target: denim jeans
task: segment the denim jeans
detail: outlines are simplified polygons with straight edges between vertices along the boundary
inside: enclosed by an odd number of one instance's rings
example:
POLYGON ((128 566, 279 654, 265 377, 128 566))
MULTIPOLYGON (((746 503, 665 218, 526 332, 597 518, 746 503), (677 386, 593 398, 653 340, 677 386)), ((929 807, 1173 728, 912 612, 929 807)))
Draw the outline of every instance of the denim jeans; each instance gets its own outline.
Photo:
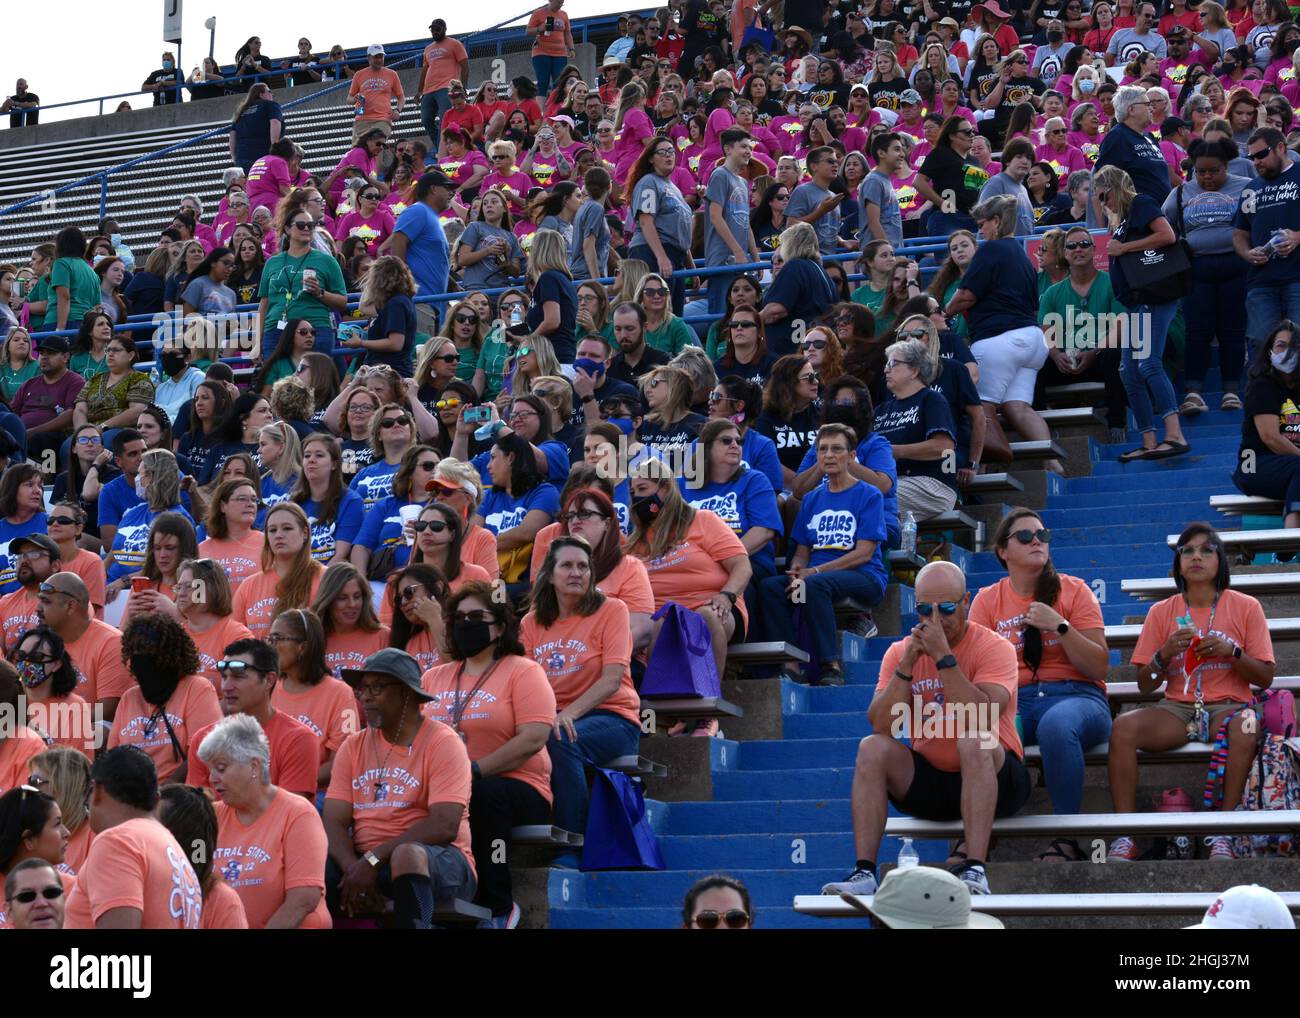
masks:
POLYGON ((1255 456, 1254 471, 1245 474, 1239 464, 1233 476, 1234 483, 1243 494, 1280 500, 1284 503, 1284 515, 1300 510, 1300 457, 1266 453, 1255 456))
POLYGON ((1054 811, 1058 814, 1076 814, 1080 812, 1084 774, 1084 751, 1109 739, 1112 723, 1110 709, 1104 695, 1096 685, 1082 681, 1054 681, 1036 683, 1019 687, 1018 709, 1025 745, 1039 744, 1046 782, 1054 811))
POLYGON ((1300 281, 1273 285, 1248 285, 1245 298, 1246 316, 1247 361, 1252 358, 1259 344, 1264 341, 1274 326, 1283 318, 1300 322, 1300 281))
MULTIPOLYGON (((852 570, 836 570, 805 576, 804 603, 799 609, 812 639, 811 655, 819 662, 839 661, 841 654, 836 638, 834 601, 848 596, 875 606, 883 596, 883 587, 876 577, 852 570)), ((767 638, 773 641, 795 642, 794 610, 786 593, 787 576, 779 575, 767 578, 759 584, 767 638)))
POLYGON ((1130 321, 1141 322, 1145 315, 1145 324, 1137 324, 1130 330, 1149 342, 1143 349, 1137 350, 1132 339, 1126 337, 1122 352, 1121 375, 1138 432, 1155 431, 1155 417, 1164 418, 1177 412, 1178 406, 1173 387, 1162 361, 1169 327, 1179 308, 1177 300, 1159 305, 1138 305, 1129 309, 1130 321))
MULTIPOLYGON (((323 353, 332 356, 334 352, 334 346, 336 335, 335 329, 323 327, 314 327, 315 341, 313 352, 323 353)), ((264 330, 262 342, 262 358, 269 357, 274 350, 279 341, 282 330, 275 327, 271 327, 264 330)))
POLYGON ((735 278, 735 275, 720 274, 712 276, 705 277, 708 313, 716 315, 725 313, 727 296, 730 287, 735 278))
POLYGON ((431 139, 431 150, 436 152, 440 144, 440 133, 439 128, 441 116, 451 105, 448 90, 444 88, 424 94, 420 99, 420 118, 425 131, 431 139))
MULTIPOLYGON (((661 243, 674 271, 668 282, 671 293, 673 313, 679 317, 683 315, 686 289, 686 277, 678 270, 687 266, 687 254, 673 245, 665 242, 661 235, 661 243)), ((640 244, 629 248, 627 258, 644 261, 653 273, 659 273, 658 260, 649 245, 640 244)))
POLYGON ((589 801, 586 766, 601 766, 610 760, 637 752, 641 734, 639 726, 618 715, 602 710, 594 710, 573 723, 579 737, 576 742, 551 736, 547 744, 552 766, 553 818, 556 825, 570 832, 585 833, 589 801))
POLYGON ((564 56, 558 56, 538 55, 534 54, 532 60, 539 97, 544 105, 553 84, 568 63, 568 58, 564 56))
POLYGON ((969 214, 963 213, 946 213, 935 209, 930 212, 924 227, 926 234, 930 236, 936 236, 947 237, 959 229, 965 229, 974 232, 976 228, 973 218, 969 214))
POLYGON ((1203 388, 1210 364, 1210 342, 1217 337, 1219 344, 1219 363, 1225 390, 1236 391, 1244 364, 1245 322, 1240 312, 1246 301, 1246 264, 1234 253, 1197 255, 1192 260, 1192 287, 1183 300, 1186 337, 1185 363, 1188 389, 1198 391, 1203 388))

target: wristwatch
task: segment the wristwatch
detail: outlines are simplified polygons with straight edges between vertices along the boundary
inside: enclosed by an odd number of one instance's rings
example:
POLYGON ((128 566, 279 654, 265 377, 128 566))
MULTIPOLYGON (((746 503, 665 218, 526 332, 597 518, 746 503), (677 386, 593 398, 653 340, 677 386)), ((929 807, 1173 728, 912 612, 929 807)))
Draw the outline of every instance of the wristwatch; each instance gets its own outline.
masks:
POLYGON ((957 658, 950 653, 936 662, 936 668, 940 671, 945 669, 956 668, 958 665, 957 658))
POLYGON ((377 869, 381 866, 381 861, 373 851, 367 851, 362 858, 374 868, 377 869))
POLYGON ((1070 631, 1070 623, 1064 620, 1055 628, 1059 635, 1064 636, 1070 631))
POLYGON ((595 398, 593 394, 589 394, 582 396, 581 401, 584 404, 595 402, 595 398))
POLYGON ((1242 646, 1234 645, 1233 649, 1232 656, 1235 660, 1240 660, 1243 655, 1243 651, 1241 647, 1242 646))
POLYGON ((737 602, 738 598, 737 593, 727 590, 720 591, 722 596, 729 598, 733 605, 737 602))

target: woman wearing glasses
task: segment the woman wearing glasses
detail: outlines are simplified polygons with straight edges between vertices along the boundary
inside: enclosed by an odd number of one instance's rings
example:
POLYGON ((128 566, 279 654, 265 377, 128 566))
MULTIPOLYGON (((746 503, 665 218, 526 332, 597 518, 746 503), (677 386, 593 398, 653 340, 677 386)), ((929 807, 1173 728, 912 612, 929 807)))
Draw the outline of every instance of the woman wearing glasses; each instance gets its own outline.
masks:
MULTIPOLYGON (((75 883, 75 877, 57 868, 63 866, 70 835, 63 821, 61 808, 54 797, 25 783, 11 788, 0 798, 0 880, 21 863, 30 859, 42 860, 58 870, 65 902, 75 883)), ((0 911, 0 929, 13 928, 8 916, 0 911)))
POLYGON ((345 313, 348 293, 338 260, 314 248, 312 244, 316 221, 311 212, 305 207, 286 219, 287 248, 269 258, 264 268, 258 289, 259 319, 262 324, 261 349, 275 347, 290 318, 304 318, 316 329, 316 349, 327 354, 333 351, 335 335, 333 312, 345 313))
POLYGON ((542 668, 527 657, 516 616, 508 604, 498 601, 487 583, 473 583, 450 597, 446 610, 451 623, 447 634, 448 660, 424 672, 420 685, 433 699, 421 708, 423 715, 451 727, 464 742, 472 763, 473 781, 470 808, 471 837, 480 881, 476 902, 492 910, 491 928, 514 928, 520 919, 520 907, 514 902, 509 867, 496 848, 509 842, 511 829, 517 825, 544 824, 551 820, 551 760, 545 748, 556 719, 556 697, 542 668))
POLYGON ((695 440, 707 420, 702 415, 691 412, 690 407, 693 386, 689 375, 683 369, 667 366, 652 368, 640 380, 640 386, 648 411, 638 432, 639 440, 656 455, 665 456, 675 454, 679 457, 695 440))
POLYGON ((64 746, 90 757, 96 742, 96 733, 85 700, 75 692, 79 676, 60 636, 46 625, 39 625, 21 634, 10 656, 21 680, 27 707, 26 725, 53 746, 64 746))
POLYGON ((805 357, 793 354, 778 359, 764 390, 763 412, 754 423, 753 428, 771 440, 776 447, 781 466, 783 479, 782 490, 788 490, 807 450, 813 446, 820 414, 814 403, 818 399, 819 386, 817 373, 805 357))
POLYGON ((312 556, 313 525, 298 502, 282 502, 268 511, 265 523, 266 544, 262 557, 262 571, 244 580, 234 598, 231 615, 243 623, 255 637, 262 638, 277 614, 291 608, 306 607, 315 596, 324 569, 312 556))
POLYGON ((645 311, 644 342, 648 346, 674 357, 685 347, 699 344, 694 332, 673 310, 669 303, 670 294, 675 292, 661 275, 650 273, 643 278, 636 288, 634 299, 645 311))
POLYGON ((722 321, 722 334, 725 338, 725 345, 721 356, 712 363, 719 378, 734 374, 760 386, 766 381, 776 360, 767 350, 763 324, 755 305, 746 303, 731 310, 722 321))
POLYGON ((143 408, 154 401, 154 387, 148 376, 134 368, 137 357, 136 349, 128 334, 114 335, 105 346, 107 370, 92 377, 76 396, 73 418, 74 427, 78 428, 87 424, 94 424, 106 430, 133 426, 143 408))
POLYGON ((971 212, 991 174, 977 167, 969 156, 975 130, 963 116, 952 116, 943 124, 932 151, 926 156, 912 184, 923 200, 932 203, 933 207, 922 228, 927 234, 946 236, 960 229, 973 230, 975 224, 971 212), (955 204, 954 210, 945 212, 955 204))
POLYGON ((296 374, 306 354, 313 351, 315 346, 315 327, 304 318, 294 318, 287 322, 271 355, 266 358, 259 373, 250 384, 251 390, 269 398, 273 385, 281 379, 296 374))
POLYGON ((382 196, 378 188, 372 185, 361 187, 357 195, 357 208, 340 219, 332 231, 334 238, 341 243, 347 238, 354 236, 362 238, 366 243, 366 250, 373 258, 378 256, 380 246, 392 235, 395 222, 391 209, 381 204, 382 196))
POLYGON ((99 554, 81 547, 79 543, 85 531, 87 514, 77 502, 63 500, 54 502, 47 516, 47 535, 58 545, 60 554, 59 568, 77 574, 86 585, 91 604, 101 615, 105 599, 105 570, 103 561, 99 554))
MULTIPOLYGON (((1019 713, 1025 745, 1039 744, 1052 807, 1057 814, 1081 813, 1086 750, 1110 738, 1111 716, 1105 685, 1109 665, 1102 613, 1097 599, 1085 580, 1057 572, 1050 557, 1050 535, 1033 509, 1015 508, 1001 520, 994 537, 995 553, 1008 575, 975 595, 968 619, 996 632, 1016 647, 1019 670, 1019 713)), ((1058 838, 1038 857, 1038 861, 1081 861, 1087 857, 1073 838, 1058 838)))
POLYGON ((752 426, 763 410, 763 390, 757 383, 733 374, 718 373, 722 376, 708 396, 708 421, 725 420, 735 425, 742 437, 741 456, 748 467, 764 475, 778 494, 785 488, 784 478, 774 441, 752 426))
POLYGON ((79 750, 62 747, 54 747, 33 757, 28 761, 30 785, 55 798, 61 811, 63 824, 71 832, 59 873, 74 876, 81 867, 90 850, 94 837, 89 821, 89 804, 91 789, 90 765, 89 755, 79 750))
POLYGON ((403 408, 395 404, 386 404, 371 417, 369 433, 374 462, 354 476, 348 487, 360 496, 366 511, 392 493, 393 478, 405 454, 415 441, 415 427, 411 417, 403 408))
POLYGON ((404 565, 408 558, 414 532, 403 521, 402 514, 406 507, 423 505, 431 499, 430 487, 439 458, 431 447, 422 444, 405 448, 395 472, 387 476, 389 486, 368 509, 365 519, 350 554, 350 561, 371 579, 382 581, 387 579, 393 570, 404 565))
POLYGON ((701 879, 692 886, 684 899, 682 913, 684 929, 751 929, 754 922, 754 913, 749 892, 741 881, 720 875, 713 875, 701 879))
MULTIPOLYGON (((488 325, 479 309, 468 301, 462 300, 445 317, 439 336, 452 342, 456 359, 451 361, 452 352, 439 347, 439 355, 444 359, 432 367, 452 367, 454 378, 472 386, 488 325)), ((427 385, 428 379, 421 381, 418 363, 416 375, 418 385, 427 385)), ((420 399, 427 400, 427 396, 421 392, 420 399)))
MULTIPOLYGON (((1164 685, 1164 698, 1153 706, 1124 713, 1115 719, 1110 738, 1108 770, 1115 813, 1135 812, 1139 751, 1169 751, 1192 741, 1214 742, 1227 731, 1227 755, 1218 808, 1228 812, 1238 807, 1256 750, 1258 720, 1249 707, 1255 696, 1253 688, 1268 689, 1273 681, 1275 660, 1265 612, 1257 599, 1230 589, 1230 568, 1219 534, 1206 523, 1194 523, 1179 536, 1171 570, 1178 593, 1150 607, 1131 658, 1141 693, 1150 694, 1164 685)), ((1132 838, 1122 836, 1111 843, 1108 860, 1134 860, 1138 853, 1132 838)), ((1209 837, 1210 859, 1235 857, 1230 836, 1209 837)))
POLYGON ((487 145, 487 153, 493 169, 482 180, 480 193, 485 196, 492 191, 499 193, 507 201, 509 214, 516 218, 524 214, 526 196, 535 185, 531 177, 515 165, 517 150, 515 143, 508 140, 497 140, 487 145))
POLYGON ((423 673, 441 661, 441 648, 445 639, 443 607, 451 593, 444 575, 431 565, 411 563, 393 575, 388 584, 396 609, 392 619, 389 645, 403 650, 414 658, 423 673))
MULTIPOLYGON (((738 306, 747 305, 757 309, 762 303, 762 290, 757 277, 742 274, 734 277, 727 291, 724 317, 710 325, 704 344, 704 350, 711 360, 715 362, 722 356, 728 337, 726 325, 730 315, 738 306)), ((764 337, 764 348, 766 349, 765 329, 761 326, 764 337)))
POLYGON ((222 659, 225 646, 252 635, 247 627, 232 615, 232 598, 230 582, 221 563, 211 558, 183 560, 178 569, 174 604, 157 601, 158 610, 177 616, 194 642, 200 665, 198 673, 209 679, 215 688, 219 687, 220 675, 216 663, 222 659))
POLYGON ((484 494, 484 487, 478 471, 471 464, 451 458, 445 458, 439 462, 433 484, 434 501, 449 505, 464 521, 464 560, 481 565, 493 581, 499 577, 499 567, 495 535, 482 526, 473 525, 472 521, 484 494))
MULTIPOLYGON (((463 554, 466 524, 456 509, 443 501, 434 501, 422 509, 418 519, 410 526, 415 538, 410 562, 433 566, 443 575, 453 594, 467 583, 492 581, 485 567, 465 558, 463 554)), ((388 622, 392 616, 392 587, 386 593, 383 609, 388 622)))
POLYGON ((232 589, 260 570, 265 536, 255 525, 262 505, 258 477, 225 480, 215 491, 205 519, 206 537, 198 546, 198 554, 204 558, 215 560, 222 567, 232 589))
POLYGON ((478 214, 461 235, 453 255, 455 264, 461 271, 461 283, 464 288, 503 286, 519 274, 524 255, 514 232, 514 226, 507 196, 500 189, 483 190, 479 201, 478 214))

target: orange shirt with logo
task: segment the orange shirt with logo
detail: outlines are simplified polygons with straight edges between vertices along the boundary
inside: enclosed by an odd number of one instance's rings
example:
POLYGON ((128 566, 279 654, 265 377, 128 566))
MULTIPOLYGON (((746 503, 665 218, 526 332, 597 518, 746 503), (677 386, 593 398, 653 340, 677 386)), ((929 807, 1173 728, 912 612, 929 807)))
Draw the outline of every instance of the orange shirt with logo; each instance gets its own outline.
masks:
POLYGON ((20 588, 0 598, 0 634, 3 640, 4 656, 10 656, 23 633, 39 625, 41 620, 36 611, 39 602, 37 596, 24 587, 20 588))
MULTIPOLYGON (((498 660, 490 675, 473 695, 460 717, 460 728, 471 760, 480 760, 498 749, 516 735, 518 726, 530 723, 553 725, 556 713, 555 695, 545 674, 539 666, 525 657, 511 655, 498 660)), ((462 662, 448 662, 424 673, 421 684, 425 692, 435 696, 435 700, 421 705, 421 712, 427 717, 451 726, 460 703, 468 697, 482 677, 461 675, 457 695, 457 674, 462 662)), ((543 747, 518 768, 499 774, 530 784, 549 804, 552 800, 550 784, 551 764, 547 750, 543 747)))
MULTIPOLYGON (((1211 626, 1211 607, 1190 609, 1192 620, 1198 634, 1219 636, 1242 648, 1244 655, 1273 664, 1275 657, 1265 614, 1257 598, 1231 589, 1221 591, 1211 626)), ((1187 675, 1184 654, 1169 662, 1165 675, 1164 695, 1168 700, 1195 703, 1198 678, 1201 684, 1204 704, 1227 701, 1250 702, 1253 696, 1249 683, 1233 670, 1234 660, 1230 657, 1204 659, 1187 675)), ((1179 627, 1176 619, 1190 612, 1182 593, 1153 604, 1148 613, 1130 661, 1140 670, 1150 663, 1154 655, 1179 627)))
POLYGON ((549 6, 544 6, 533 12, 528 23, 528 28, 538 28, 543 29, 536 35, 531 54, 561 57, 567 56, 568 46, 565 33, 569 30, 569 16, 564 10, 552 11, 549 6), (552 27, 549 32, 545 29, 548 19, 552 19, 552 27))
MULTIPOLYGON (((1036 598, 1032 596, 1022 597, 1016 593, 1008 577, 980 590, 970 606, 969 619, 995 631, 1014 646, 1019 662, 1019 681, 1022 686, 1035 681, 1033 671, 1023 660, 1023 635, 1027 610, 1036 598)), ((1078 577, 1060 574, 1061 591, 1054 608, 1075 630, 1084 631, 1104 628, 1104 622, 1099 604, 1090 587, 1078 577)), ((1062 637, 1054 630, 1042 631, 1042 659, 1036 676, 1039 682, 1062 681, 1092 682, 1104 689, 1106 681, 1089 679, 1071 663, 1061 643, 1062 637)))
POLYGON ((91 605, 102 610, 106 602, 106 571, 103 559, 98 555, 85 549, 79 549, 74 559, 61 563, 62 570, 74 573, 82 579, 88 589, 91 605))
POLYGON ((215 687, 219 687, 221 679, 216 664, 224 658, 224 648, 239 640, 251 638, 253 634, 243 623, 230 616, 219 617, 215 624, 203 633, 198 633, 193 630, 187 620, 182 620, 198 651, 200 666, 199 672, 211 681, 215 687))
POLYGON ((545 672, 554 691, 557 708, 562 711, 589 690, 600 678, 605 667, 616 664, 622 668, 622 679, 614 693, 596 708, 614 713, 639 726, 639 699, 630 674, 632 639, 627 605, 616 598, 608 597, 592 616, 571 616, 543 629, 533 611, 526 615, 521 625, 521 641, 545 672))
POLYGON ((202 890, 184 851, 167 829, 154 818, 136 818, 99 833, 77 878, 77 883, 67 903, 64 929, 91 930, 103 915, 114 908, 134 908, 141 912, 141 929, 200 929, 203 909, 202 890))
POLYGON ((340 747, 347 737, 361 730, 362 724, 355 694, 347 684, 338 679, 327 676, 305 692, 293 693, 287 691, 283 681, 276 684, 271 697, 273 706, 307 726, 316 738, 320 749, 320 763, 340 747))
MULTIPOLYGON (((968 621, 966 632, 952 652, 964 677, 973 685, 996 685, 1008 690, 1010 698, 1006 706, 997 708, 998 738, 1002 747, 1023 759, 1023 748, 1015 724, 1019 683, 1016 655, 1011 645, 991 630, 977 623, 968 621)), ((954 705, 945 703, 943 684, 933 658, 923 653, 912 666, 912 700, 906 703, 907 715, 925 731, 927 727, 938 725, 937 711, 941 708, 954 733, 945 732, 941 737, 911 736, 911 747, 939 770, 957 773, 960 769, 955 731, 964 715, 952 715, 954 705), (918 697, 923 702, 921 718, 915 717, 915 701, 918 697), (929 707, 932 703, 939 705, 932 714, 929 707)), ((876 691, 884 690, 892 682, 905 648, 906 639, 900 639, 889 647, 882 662, 876 691)), ((977 714, 977 723, 983 720, 977 714)))
MULTIPOLYGON (((597 584, 599 590, 608 596, 620 599, 628 606, 630 612, 651 615, 655 612, 654 596, 644 562, 632 556, 624 555, 614 569, 597 584)), ((541 529, 534 541, 531 563, 531 576, 537 576, 550 546, 562 533, 562 523, 553 523, 541 529)))
MULTIPOLYGON (((452 593, 456 593, 465 585, 472 582, 492 583, 493 579, 482 566, 470 561, 462 561, 457 577, 449 582, 449 588, 452 593)), ((385 590, 379 613, 379 621, 386 626, 391 626, 395 611, 393 586, 389 585, 385 590)))
MULTIPOLYGON (((279 598, 276 592, 280 581, 279 575, 273 569, 255 574, 243 580, 234 596, 231 616, 243 623, 257 639, 265 639, 275 617, 279 612, 279 598)), ((311 585, 308 601, 314 600, 323 574, 322 570, 317 572, 311 585)))
POLYGON ((88 628, 77 640, 65 645, 80 676, 77 692, 86 700, 93 703, 107 699, 120 698, 137 685, 121 656, 121 632, 110 624, 93 618, 88 628))
POLYGON ((393 121, 405 102, 405 95, 397 72, 385 67, 376 72, 367 67, 355 73, 349 92, 349 99, 361 98, 365 108, 358 120, 369 121, 393 121), (396 113, 390 102, 396 98, 396 113))
POLYGON ((200 557, 212 559, 218 562, 226 573, 232 591, 237 590, 244 580, 261 571, 261 558, 265 542, 265 533, 253 529, 242 541, 209 537, 197 545, 200 557))
POLYGON ((368 728, 346 739, 335 759, 327 798, 349 803, 353 816, 353 840, 357 852, 364 853, 410 829, 428 816, 429 807, 438 804, 454 804, 464 807, 454 843, 466 859, 471 871, 475 871, 468 818, 468 808, 472 778, 468 754, 462 740, 446 725, 426 721, 421 724, 410 747, 390 744, 378 729, 368 728))
POLYGON ((28 726, 47 740, 49 744, 74 749, 91 759, 102 731, 96 728, 93 707, 75 692, 60 696, 52 696, 43 701, 27 699, 28 726))
POLYGON ((425 67, 422 95, 445 89, 452 80, 460 80, 460 65, 468 59, 466 51, 459 41, 447 35, 441 42, 431 42, 426 47, 423 54, 423 62, 425 67))
POLYGON ((331 674, 336 678, 340 676, 342 668, 358 669, 363 666, 366 658, 389 645, 390 629, 386 626, 381 626, 378 630, 371 632, 360 630, 344 634, 336 633, 327 637, 325 647, 325 659, 331 674))
POLYGON ((238 893, 223 880, 216 879, 204 899, 200 929, 248 929, 249 925, 244 905, 238 893))
POLYGON ((49 748, 40 734, 25 726, 0 741, 0 795, 16 787, 29 783, 30 770, 29 761, 49 748))
POLYGON ((217 802, 218 836, 212 865, 242 901, 249 928, 262 929, 283 904, 287 891, 302 887, 319 888, 322 899, 300 924, 303 929, 330 929, 332 924, 324 898, 324 876, 327 853, 327 839, 321 818, 311 803, 283 788, 279 788, 267 809, 249 825, 241 822, 235 809, 223 802, 217 802))
POLYGON ((153 705, 146 702, 139 686, 132 687, 122 698, 118 706, 108 741, 109 748, 121 745, 134 745, 147 753, 154 761, 160 785, 170 779, 185 765, 187 754, 196 732, 222 719, 222 714, 213 685, 201 675, 192 675, 182 678, 164 708, 180 750, 174 746, 166 723, 153 705))
MULTIPOLYGON (((694 610, 706 605, 727 583, 729 576, 721 561, 736 556, 749 557, 744 546, 731 528, 715 514, 707 510, 697 510, 684 540, 657 558, 647 559, 641 556, 648 572, 657 610, 670 601, 694 610)), ((745 599, 737 598, 736 605, 747 622, 745 599)))
POLYGON ((497 580, 501 574, 497 551, 497 543, 495 535, 484 527, 475 525, 468 530, 462 544, 462 561, 474 563, 484 569, 491 581, 497 580))
MULTIPOLYGON (((270 778, 272 783, 291 792, 311 797, 316 793, 319 765, 319 746, 315 735, 308 727, 282 711, 276 710, 262 727, 270 746, 270 778)), ((198 751, 203 741, 215 726, 215 722, 195 731, 189 745, 186 784, 197 787, 211 787, 209 767, 199 758, 198 751)))

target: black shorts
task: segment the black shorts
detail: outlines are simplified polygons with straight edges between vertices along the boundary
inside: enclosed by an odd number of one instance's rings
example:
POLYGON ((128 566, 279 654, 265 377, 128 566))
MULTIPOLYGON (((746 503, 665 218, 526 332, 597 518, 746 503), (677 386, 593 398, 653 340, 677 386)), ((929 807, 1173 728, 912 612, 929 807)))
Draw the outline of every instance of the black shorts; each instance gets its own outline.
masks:
MULTIPOLYGON (((937 821, 961 820, 961 773, 941 770, 935 767, 922 755, 912 749, 914 778, 902 800, 897 800, 890 796, 890 800, 901 812, 918 819, 937 821)), ((995 818, 1014 816, 1030 797, 1032 783, 1023 762, 1007 749, 1003 764, 997 775, 998 793, 995 811, 995 818)))
POLYGON ((745 619, 737 603, 733 605, 731 611, 735 626, 732 638, 729 642, 731 644, 740 644, 745 642, 746 630, 745 619))

